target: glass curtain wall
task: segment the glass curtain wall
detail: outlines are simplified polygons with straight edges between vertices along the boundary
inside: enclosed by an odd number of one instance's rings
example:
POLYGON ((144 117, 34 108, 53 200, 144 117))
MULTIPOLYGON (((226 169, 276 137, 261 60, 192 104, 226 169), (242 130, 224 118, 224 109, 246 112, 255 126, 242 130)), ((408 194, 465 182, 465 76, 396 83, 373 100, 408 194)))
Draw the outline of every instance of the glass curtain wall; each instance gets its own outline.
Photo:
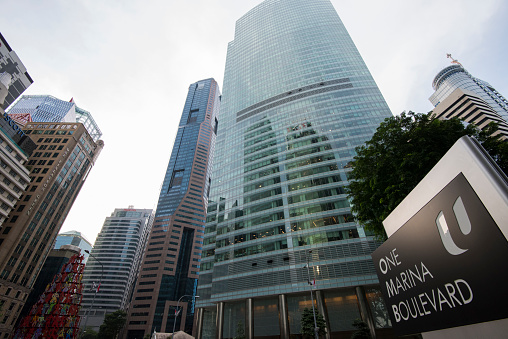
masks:
MULTIPOLYGON (((306 264, 310 266, 310 279, 317 289, 324 290, 376 284, 377 278, 370 256, 378 244, 353 218, 344 188, 347 184, 348 163, 354 158, 356 147, 369 140, 381 121, 392 115, 368 69, 329 0, 266 0, 237 20, 234 41, 229 42, 215 154, 215 162, 203 246, 197 307, 210 307, 219 302, 227 303, 287 294, 289 304, 293 294, 307 293, 309 285, 306 264)), ((296 321, 290 331, 298 331, 296 321)))

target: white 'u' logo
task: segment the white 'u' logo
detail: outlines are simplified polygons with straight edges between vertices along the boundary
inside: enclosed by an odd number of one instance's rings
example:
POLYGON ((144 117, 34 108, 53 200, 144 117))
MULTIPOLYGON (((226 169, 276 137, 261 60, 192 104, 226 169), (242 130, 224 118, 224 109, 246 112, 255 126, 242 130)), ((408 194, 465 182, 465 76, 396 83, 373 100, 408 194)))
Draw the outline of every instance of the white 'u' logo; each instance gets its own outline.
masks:
MULTIPOLYGON (((442 211, 440 211, 436 219, 436 224, 442 241, 445 248, 450 254, 454 255, 458 255, 463 253, 467 251, 467 249, 462 249, 455 244, 451 236, 446 220, 442 211)), ((470 233, 471 229, 471 223, 468 216, 461 198, 460 195, 455 202, 453 206, 453 210, 457 220, 460 229, 462 233, 466 235, 470 233)))

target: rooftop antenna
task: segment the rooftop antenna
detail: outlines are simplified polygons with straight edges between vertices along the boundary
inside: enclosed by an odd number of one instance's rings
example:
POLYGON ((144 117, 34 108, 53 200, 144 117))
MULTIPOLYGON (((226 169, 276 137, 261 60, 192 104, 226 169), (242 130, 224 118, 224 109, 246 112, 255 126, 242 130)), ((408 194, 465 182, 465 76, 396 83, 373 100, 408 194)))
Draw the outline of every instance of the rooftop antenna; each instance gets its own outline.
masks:
POLYGON ((450 53, 448 53, 447 56, 447 58, 450 58, 452 60, 451 63, 460 65, 461 67, 462 65, 458 60, 454 59, 450 53))

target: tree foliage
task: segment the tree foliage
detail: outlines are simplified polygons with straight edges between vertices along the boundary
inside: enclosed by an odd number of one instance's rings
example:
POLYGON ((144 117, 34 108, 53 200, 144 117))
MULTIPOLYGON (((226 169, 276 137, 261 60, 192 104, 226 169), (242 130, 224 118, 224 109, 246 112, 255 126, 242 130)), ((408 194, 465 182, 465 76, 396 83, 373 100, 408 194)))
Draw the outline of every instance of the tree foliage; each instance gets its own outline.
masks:
POLYGON ((387 239, 382 222, 424 177, 458 139, 466 135, 474 137, 480 142, 505 173, 508 173, 508 143, 490 135, 497 130, 497 125, 492 124, 485 130, 481 132, 473 125, 467 125, 457 119, 441 120, 433 117, 431 112, 427 114, 408 112, 400 115, 388 118, 380 125, 370 141, 357 149, 357 155, 351 163, 352 170, 349 174, 350 182, 348 189, 348 193, 352 203, 352 210, 356 215, 357 220, 380 239, 387 239))
POLYGON ((106 315, 103 324, 100 326, 98 336, 99 339, 114 339, 125 324, 127 315, 125 311, 119 310, 112 313, 106 315))
MULTIPOLYGON (((301 319, 301 333, 304 339, 311 339, 315 338, 314 323, 314 318, 312 309, 306 308, 303 311, 301 319)), ((324 320, 323 316, 316 311, 316 323, 319 330, 318 334, 321 336, 326 334, 326 324, 324 320)))
POLYGON ((83 339, 97 339, 98 335, 98 333, 91 327, 86 327, 86 328, 83 332, 80 338, 83 339))
POLYGON ((356 331, 352 333, 351 339, 371 339, 370 330, 367 324, 360 319, 356 319, 353 323, 353 325, 356 329, 356 331))
POLYGON ((236 330, 236 334, 234 338, 235 339, 245 339, 246 337, 243 323, 242 321, 238 321, 236 330))

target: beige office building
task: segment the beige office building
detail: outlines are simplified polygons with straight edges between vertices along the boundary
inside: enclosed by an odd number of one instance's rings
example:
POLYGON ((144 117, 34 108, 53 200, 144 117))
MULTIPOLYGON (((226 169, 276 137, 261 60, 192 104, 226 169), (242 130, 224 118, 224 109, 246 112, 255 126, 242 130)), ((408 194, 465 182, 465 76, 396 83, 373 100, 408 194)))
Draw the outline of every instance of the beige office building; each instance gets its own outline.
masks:
POLYGON ((21 198, 9 215, 0 232, 0 306, 2 304, 0 320, 0 338, 7 338, 11 332, 28 295, 32 289, 47 256, 52 248, 53 243, 88 174, 103 146, 102 140, 94 141, 83 124, 68 122, 55 123, 29 122, 24 127, 24 132, 36 143, 37 148, 28 159, 28 165, 31 169, 30 182, 21 198))

